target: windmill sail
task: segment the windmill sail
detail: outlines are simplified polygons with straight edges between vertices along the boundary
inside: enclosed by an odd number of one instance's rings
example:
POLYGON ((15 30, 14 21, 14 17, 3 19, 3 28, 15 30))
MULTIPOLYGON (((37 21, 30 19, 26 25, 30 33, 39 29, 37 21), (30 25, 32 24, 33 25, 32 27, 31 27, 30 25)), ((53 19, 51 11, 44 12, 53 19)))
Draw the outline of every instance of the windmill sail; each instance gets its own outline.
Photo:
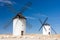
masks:
POLYGON ((9 10, 15 14, 17 13, 17 10, 15 8, 14 9, 12 4, 9 4, 5 3, 5 5, 9 10))
MULTIPOLYGON (((17 13, 17 12, 13 7, 11 4, 5 4, 6 7, 10 9, 9 10, 13 12, 15 14, 16 13, 18 15, 22 13, 30 6, 31 6, 32 3, 30 2, 28 2, 25 6, 21 8, 20 12, 17 13)), ((7 23, 7 24, 3 27, 6 28, 12 23, 14 17, 15 19, 16 15, 15 15, 12 19, 12 20, 7 23)))
POLYGON ((5 29, 13 22, 13 18, 11 21, 7 21, 9 22, 4 25, 4 29, 5 29))
POLYGON ((33 4, 29 1, 25 6, 21 8, 19 12, 23 12, 22 13, 29 8, 29 7, 33 4))
POLYGON ((33 28, 32 27, 31 23, 28 22, 28 19, 26 23, 28 24, 26 24, 29 29, 33 28))
POLYGON ((51 28, 54 32, 56 34, 58 33, 51 27, 51 28))
MULTIPOLYGON (((41 20, 40 19, 41 25, 42 24, 40 28, 39 31, 41 30, 41 29, 44 25, 48 18, 48 17, 44 20, 43 25, 41 20)), ((47 29, 45 28, 44 26, 45 30, 47 29)))
POLYGON ((9 22, 5 24, 4 27, 5 28, 9 27, 9 26, 13 21, 13 19, 17 16, 15 16, 9 21, 7 21, 9 22))

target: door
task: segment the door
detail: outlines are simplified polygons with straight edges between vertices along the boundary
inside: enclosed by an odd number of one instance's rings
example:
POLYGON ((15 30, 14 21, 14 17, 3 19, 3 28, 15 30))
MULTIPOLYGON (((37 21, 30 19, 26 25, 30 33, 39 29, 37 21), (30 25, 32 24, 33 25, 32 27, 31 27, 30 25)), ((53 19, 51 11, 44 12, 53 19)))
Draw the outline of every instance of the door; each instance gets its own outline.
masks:
POLYGON ((21 31, 21 35, 23 35, 24 31, 21 31))

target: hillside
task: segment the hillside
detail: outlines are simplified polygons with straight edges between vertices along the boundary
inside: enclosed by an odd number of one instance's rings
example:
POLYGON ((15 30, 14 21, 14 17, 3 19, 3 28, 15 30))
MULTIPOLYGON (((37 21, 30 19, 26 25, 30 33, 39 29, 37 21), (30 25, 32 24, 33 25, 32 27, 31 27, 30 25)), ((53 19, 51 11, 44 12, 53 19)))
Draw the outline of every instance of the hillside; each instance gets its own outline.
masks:
POLYGON ((60 40, 60 34, 56 35, 45 35, 37 34, 33 34, 21 36, 16 37, 12 35, 2 35, 4 34, 0 35, 0 40, 60 40))

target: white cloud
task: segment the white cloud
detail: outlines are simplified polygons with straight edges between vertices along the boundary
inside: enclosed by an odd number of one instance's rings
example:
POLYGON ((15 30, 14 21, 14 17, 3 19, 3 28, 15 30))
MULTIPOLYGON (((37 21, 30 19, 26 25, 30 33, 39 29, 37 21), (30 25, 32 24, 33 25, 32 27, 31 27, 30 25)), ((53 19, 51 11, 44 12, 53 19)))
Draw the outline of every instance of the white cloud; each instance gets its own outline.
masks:
POLYGON ((12 4, 12 2, 7 0, 0 0, 1 3, 5 3, 12 4))
POLYGON ((0 0, 0 6, 4 6, 4 4, 12 4, 10 5, 16 4, 16 2, 7 0, 0 0))
POLYGON ((49 17, 47 15, 39 13, 36 13, 32 16, 41 17, 49 17))
POLYGON ((12 4, 12 2, 10 1, 3 1, 3 2, 8 4, 12 4))
POLYGON ((34 19, 32 20, 36 19, 36 18, 28 16, 25 18, 30 19, 34 19))

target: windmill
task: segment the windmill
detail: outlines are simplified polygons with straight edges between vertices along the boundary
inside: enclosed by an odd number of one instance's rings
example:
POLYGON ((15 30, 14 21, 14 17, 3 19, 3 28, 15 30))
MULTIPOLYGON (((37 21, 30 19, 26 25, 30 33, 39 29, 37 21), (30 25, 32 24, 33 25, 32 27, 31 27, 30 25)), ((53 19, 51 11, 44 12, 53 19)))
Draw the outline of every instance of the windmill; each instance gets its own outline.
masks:
POLYGON ((16 11, 12 6, 11 4, 6 4, 4 5, 10 9, 8 10, 10 10, 14 13, 16 13, 16 15, 11 19, 13 20, 9 20, 11 21, 3 27, 6 28, 13 22, 13 35, 16 36, 20 36, 25 34, 26 26, 26 19, 28 18, 24 18, 26 17, 22 15, 23 12, 29 8, 27 7, 30 7, 32 3, 29 1, 25 6, 21 8, 21 10, 17 13, 16 11))
POLYGON ((43 23, 42 22, 40 18, 39 20, 41 24, 41 26, 39 30, 40 31, 42 27, 43 29, 43 35, 50 35, 51 33, 51 28, 55 33, 56 34, 57 34, 55 30, 50 26, 51 25, 45 22, 49 19, 48 18, 47 16, 43 23))

